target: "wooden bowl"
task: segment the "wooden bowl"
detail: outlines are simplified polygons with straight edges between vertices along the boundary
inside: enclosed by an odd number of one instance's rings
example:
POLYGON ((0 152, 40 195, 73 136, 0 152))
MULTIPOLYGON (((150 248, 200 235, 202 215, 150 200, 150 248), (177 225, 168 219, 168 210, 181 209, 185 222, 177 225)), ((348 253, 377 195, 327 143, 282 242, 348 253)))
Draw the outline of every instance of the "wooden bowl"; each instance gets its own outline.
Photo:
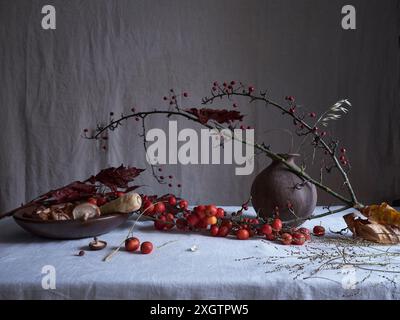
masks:
POLYGON ((24 210, 15 212, 13 217, 17 224, 27 231, 33 234, 41 237, 64 240, 71 239, 87 238, 96 236, 107 233, 116 228, 129 219, 130 214, 119 213, 111 214, 89 219, 85 221, 76 220, 50 221, 52 220, 45 221, 24 217, 24 210))

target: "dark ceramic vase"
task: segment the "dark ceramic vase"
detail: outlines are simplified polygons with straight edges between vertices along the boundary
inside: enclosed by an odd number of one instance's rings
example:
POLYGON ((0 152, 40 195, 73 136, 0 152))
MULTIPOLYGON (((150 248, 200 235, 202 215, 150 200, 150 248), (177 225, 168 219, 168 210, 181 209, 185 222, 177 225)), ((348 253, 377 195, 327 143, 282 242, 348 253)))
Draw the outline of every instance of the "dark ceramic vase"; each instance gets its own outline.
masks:
MULTIPOLYGON (((282 221, 294 220, 296 217, 305 217, 313 214, 317 200, 317 194, 315 186, 309 182, 305 182, 292 172, 280 161, 273 161, 270 166, 263 170, 260 174, 256 176, 251 188, 252 203, 256 211, 262 217, 266 218, 273 217, 276 207, 279 207, 279 216, 282 221), (288 209, 288 202, 292 204, 295 216, 288 209)), ((283 155, 291 164, 296 165, 294 159, 300 155, 291 154, 283 155)), ((295 228, 302 222, 289 224, 295 228)))

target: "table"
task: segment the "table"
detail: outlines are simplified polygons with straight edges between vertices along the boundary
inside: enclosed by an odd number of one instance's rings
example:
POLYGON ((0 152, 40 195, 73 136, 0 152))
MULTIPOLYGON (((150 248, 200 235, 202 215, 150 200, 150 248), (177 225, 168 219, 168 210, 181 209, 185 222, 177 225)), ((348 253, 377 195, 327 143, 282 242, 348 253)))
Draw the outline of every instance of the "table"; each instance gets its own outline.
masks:
MULTIPOLYGON (((315 238, 305 246, 285 246, 259 238, 243 241, 227 238, 216 238, 196 233, 182 233, 177 230, 162 232, 154 230, 151 221, 141 221, 136 225, 134 234, 142 241, 151 240, 156 247, 151 255, 133 254, 122 250, 109 262, 103 262, 102 258, 124 239, 133 220, 99 238, 108 242, 108 247, 101 251, 87 251, 83 257, 75 255, 89 244, 90 239, 59 241, 42 239, 27 233, 14 223, 13 219, 2 219, 0 223, 0 299, 400 299, 400 292, 397 288, 399 278, 400 247, 353 243, 349 234, 342 236, 328 232, 324 238, 315 238), (194 245, 198 249, 190 250, 194 245)), ((345 225, 341 217, 344 213, 339 214, 308 222, 304 225, 309 227, 320 223, 333 231, 342 229, 345 225)), ((238 209, 233 207, 224 207, 229 211, 238 209)), ((317 208, 316 213, 321 212, 322 208, 317 208)))

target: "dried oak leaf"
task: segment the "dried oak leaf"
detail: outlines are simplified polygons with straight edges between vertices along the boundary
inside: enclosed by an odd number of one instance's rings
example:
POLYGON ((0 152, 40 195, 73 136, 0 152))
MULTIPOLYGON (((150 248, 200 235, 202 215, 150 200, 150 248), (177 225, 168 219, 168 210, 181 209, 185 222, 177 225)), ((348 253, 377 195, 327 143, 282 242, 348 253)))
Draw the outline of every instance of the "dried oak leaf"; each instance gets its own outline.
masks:
POLYGON ((358 218, 355 213, 350 213, 343 217, 348 227, 355 237, 359 237, 364 239, 370 241, 383 244, 396 244, 400 242, 400 230, 397 226, 385 225, 369 221, 370 220, 358 218))
POLYGON ((97 175, 90 178, 89 181, 93 183, 97 181, 103 184, 108 187, 113 191, 115 191, 119 188, 128 188, 128 183, 132 182, 140 173, 144 171, 144 169, 140 169, 133 167, 124 167, 122 164, 119 168, 111 167, 100 171, 97 175))
POLYGON ((231 110, 227 110, 225 109, 221 110, 206 108, 196 109, 198 108, 192 108, 190 109, 186 109, 185 111, 196 116, 202 124, 206 124, 209 120, 214 120, 221 124, 226 123, 230 123, 237 120, 239 121, 243 120, 244 116, 237 111, 231 110))
POLYGON ((379 224, 390 225, 400 227, 400 212, 395 209, 386 203, 384 202, 379 205, 373 205, 367 206, 361 209, 361 213, 366 217, 367 217, 369 221, 379 223, 379 224))

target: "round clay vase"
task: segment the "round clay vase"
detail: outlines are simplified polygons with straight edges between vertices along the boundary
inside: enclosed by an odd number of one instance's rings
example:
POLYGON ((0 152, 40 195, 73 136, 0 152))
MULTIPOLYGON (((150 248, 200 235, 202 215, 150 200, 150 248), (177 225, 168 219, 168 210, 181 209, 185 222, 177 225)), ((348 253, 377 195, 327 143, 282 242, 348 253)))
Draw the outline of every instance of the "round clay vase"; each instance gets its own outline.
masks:
MULTIPOLYGON (((316 205, 317 199, 317 194, 315 186, 309 182, 306 182, 288 169, 285 164, 280 161, 273 161, 270 166, 263 170, 260 174, 256 176, 251 188, 252 204, 261 217, 266 218, 272 218, 275 214, 275 208, 279 207, 279 217, 283 222, 295 219, 298 217, 306 217, 312 215, 316 205), (294 214, 288 210, 288 202, 293 206, 294 214)), ((294 159, 300 155, 294 154, 285 154, 280 156, 284 157, 289 163, 296 166, 294 159)), ((292 227, 298 227, 302 222, 288 224, 292 227)))

